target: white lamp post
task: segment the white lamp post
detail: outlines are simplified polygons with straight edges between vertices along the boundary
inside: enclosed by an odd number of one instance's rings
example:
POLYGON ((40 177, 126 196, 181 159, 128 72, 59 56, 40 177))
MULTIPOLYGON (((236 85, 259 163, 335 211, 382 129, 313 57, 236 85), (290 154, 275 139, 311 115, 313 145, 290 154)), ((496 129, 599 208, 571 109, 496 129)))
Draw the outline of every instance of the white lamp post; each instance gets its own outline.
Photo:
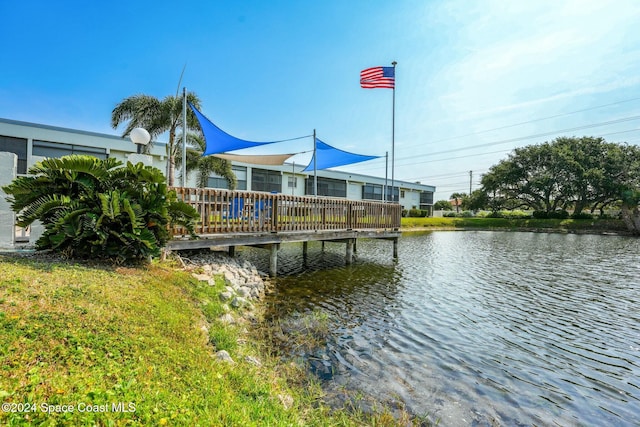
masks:
POLYGON ((150 141, 151 138, 149 133, 146 129, 138 127, 133 129, 130 133, 130 138, 133 143, 137 145, 137 154, 142 154, 142 147, 147 145, 150 141))

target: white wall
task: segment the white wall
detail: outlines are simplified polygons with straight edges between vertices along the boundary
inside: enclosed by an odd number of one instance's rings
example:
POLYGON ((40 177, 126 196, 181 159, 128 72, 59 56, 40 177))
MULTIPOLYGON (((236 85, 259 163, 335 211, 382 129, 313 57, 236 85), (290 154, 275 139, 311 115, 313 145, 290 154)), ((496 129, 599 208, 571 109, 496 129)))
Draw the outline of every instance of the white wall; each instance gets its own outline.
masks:
POLYGON ((5 152, 0 152, 0 244, 0 249, 13 249, 15 240, 15 213, 11 210, 9 202, 6 199, 6 194, 1 188, 6 185, 10 184, 17 174, 17 155, 5 152))
POLYGON ((354 200, 362 200, 362 183, 358 183, 348 182, 347 185, 347 199, 354 200))
POLYGON ((400 204, 402 204, 404 208, 408 210, 414 207, 419 210, 420 202, 420 193, 409 190, 403 190, 405 193, 405 197, 400 199, 400 204))

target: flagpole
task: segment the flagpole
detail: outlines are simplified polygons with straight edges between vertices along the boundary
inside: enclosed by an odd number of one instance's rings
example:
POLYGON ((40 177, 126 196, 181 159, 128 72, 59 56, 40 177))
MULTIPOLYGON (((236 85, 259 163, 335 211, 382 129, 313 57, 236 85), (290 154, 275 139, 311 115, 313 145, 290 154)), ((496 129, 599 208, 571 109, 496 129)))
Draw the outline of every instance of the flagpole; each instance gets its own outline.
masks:
POLYGON ((385 154, 385 177, 383 195, 383 199, 385 203, 388 201, 387 193, 388 187, 387 179, 388 171, 388 151, 386 151, 385 154))
POLYGON ((391 191, 392 201, 395 202, 394 170, 395 164, 395 79, 395 69, 397 62, 393 60, 392 64, 394 68, 394 80, 392 100, 392 145, 391 164, 392 162, 391 169, 391 191))
POLYGON ((314 146, 313 150, 314 174, 314 196, 317 196, 317 148, 316 135, 316 131, 314 128, 313 133, 313 138, 314 146))
POLYGON ((183 128, 182 161, 182 177, 181 181, 183 189, 186 185, 186 149, 187 125, 186 118, 187 114, 186 103, 187 98, 186 95, 186 87, 183 87, 183 128))

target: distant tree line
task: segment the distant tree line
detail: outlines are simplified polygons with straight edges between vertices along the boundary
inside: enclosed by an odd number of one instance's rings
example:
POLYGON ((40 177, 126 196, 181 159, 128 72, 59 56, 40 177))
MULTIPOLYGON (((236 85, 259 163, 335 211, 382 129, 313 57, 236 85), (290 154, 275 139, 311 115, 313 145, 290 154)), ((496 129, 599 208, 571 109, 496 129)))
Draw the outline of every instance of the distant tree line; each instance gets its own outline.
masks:
MULTIPOLYGON (((495 212, 500 210, 527 209, 553 217, 556 212, 573 211, 573 216, 579 218, 583 212, 602 212, 609 208, 620 208, 623 219, 630 230, 640 233, 640 147, 632 145, 606 142, 603 138, 591 137, 560 137, 550 142, 517 148, 508 157, 492 167, 481 179, 481 188, 470 195, 455 193, 456 199, 462 198, 462 209, 470 210, 488 209, 495 212)), ((442 200, 437 204, 444 207, 442 200)))

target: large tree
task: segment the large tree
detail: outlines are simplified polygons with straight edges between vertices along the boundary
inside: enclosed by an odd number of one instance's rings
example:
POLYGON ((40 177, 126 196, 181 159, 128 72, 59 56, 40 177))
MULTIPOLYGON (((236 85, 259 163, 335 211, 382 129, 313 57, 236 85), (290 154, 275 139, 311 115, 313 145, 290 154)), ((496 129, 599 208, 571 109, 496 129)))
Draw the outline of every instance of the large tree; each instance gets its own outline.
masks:
POLYGON ((622 149, 622 166, 620 183, 619 188, 620 193, 622 218, 629 230, 640 236, 640 147, 636 146, 624 146, 622 149))
POLYGON ((489 199, 487 193, 480 189, 479 190, 475 190, 468 196, 463 199, 462 207, 466 210, 477 211, 482 209, 486 209, 489 205, 489 199))
POLYGON ((625 176, 630 158, 639 155, 638 148, 621 144, 606 143, 602 138, 587 137, 577 138, 560 137, 551 142, 518 148, 506 159, 493 166, 482 178, 482 187, 485 192, 500 202, 493 205, 529 208, 540 211, 552 212, 558 209, 573 209, 577 215, 586 208, 601 209, 621 199, 622 186, 629 182, 629 178, 625 176))
POLYGON ((558 162, 553 158, 550 144, 544 144, 517 148, 507 159, 490 168, 489 172, 483 176, 482 181, 483 190, 490 194, 494 193, 502 199, 503 204, 510 204, 515 207, 524 207, 536 210, 554 211, 558 208, 564 208, 566 199, 561 186, 562 175, 558 167, 558 162))
MULTIPOLYGON (((183 107, 183 96, 168 96, 161 100, 149 95, 140 94, 123 99, 112 111, 111 125, 115 129, 123 123, 128 122, 121 136, 127 137, 133 129, 137 127, 145 128, 150 134, 153 139, 168 131, 169 140, 167 147, 168 166, 167 179, 170 186, 174 186, 175 176, 175 160, 177 153, 176 132, 178 128, 182 127, 183 107)), ((199 123, 191 110, 187 108, 187 130, 200 131, 199 123)), ((187 92, 187 101, 196 107, 200 109, 200 100, 195 93, 187 92)))
POLYGON ((438 200, 440 201, 436 201, 433 207, 434 210, 442 210, 451 211, 452 209, 452 205, 450 201, 446 200, 438 200))

